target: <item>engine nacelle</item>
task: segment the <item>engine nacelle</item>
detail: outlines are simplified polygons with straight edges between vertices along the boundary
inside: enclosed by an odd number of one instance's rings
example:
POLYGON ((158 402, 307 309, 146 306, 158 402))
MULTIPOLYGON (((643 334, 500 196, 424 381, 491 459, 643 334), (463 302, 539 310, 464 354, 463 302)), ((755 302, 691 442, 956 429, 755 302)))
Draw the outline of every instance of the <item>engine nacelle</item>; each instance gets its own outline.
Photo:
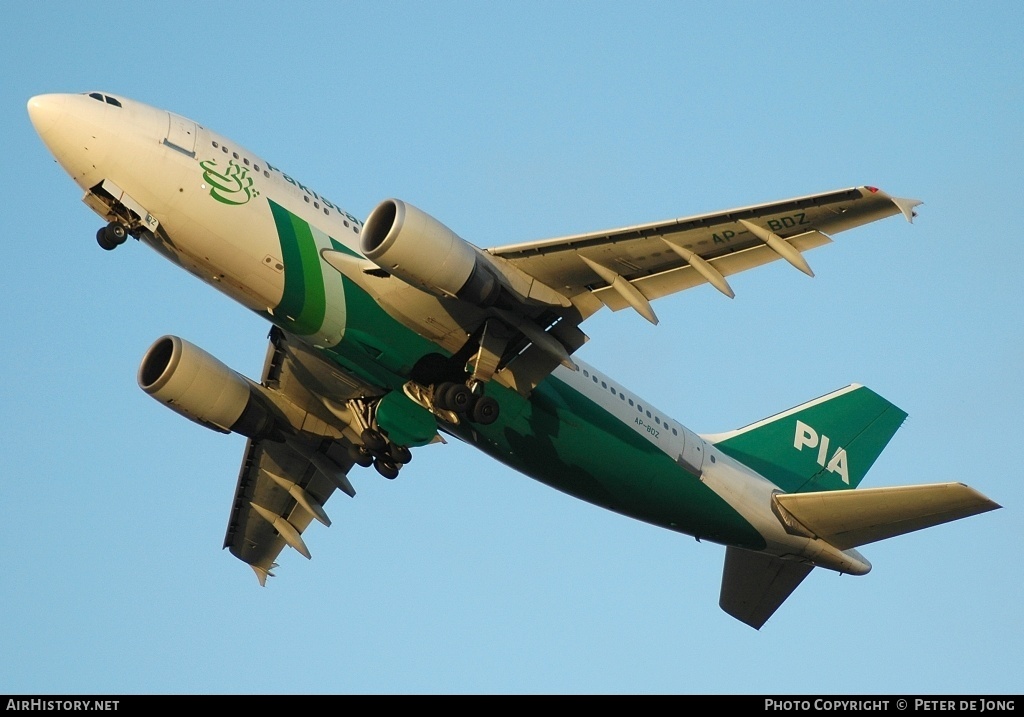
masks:
POLYGON ((365 256, 389 273, 418 288, 438 296, 456 297, 478 306, 490 306, 497 300, 502 288, 495 271, 474 247, 431 216, 411 205, 396 199, 388 199, 377 206, 368 217, 361 232, 361 248, 365 256))
POLYGON ((274 417, 264 402, 246 379, 200 348, 175 336, 164 336, 156 341, 147 351, 140 366, 137 378, 139 386, 147 393, 174 411, 199 424, 220 432, 235 432, 250 438, 265 438, 274 427, 274 417))

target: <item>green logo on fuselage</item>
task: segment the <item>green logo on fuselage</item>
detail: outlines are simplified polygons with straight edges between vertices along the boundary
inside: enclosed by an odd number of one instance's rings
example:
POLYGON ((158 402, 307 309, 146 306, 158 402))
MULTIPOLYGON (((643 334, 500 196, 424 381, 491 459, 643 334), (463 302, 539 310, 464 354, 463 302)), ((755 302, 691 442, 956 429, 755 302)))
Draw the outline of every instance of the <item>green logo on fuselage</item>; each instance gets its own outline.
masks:
POLYGON ((222 172, 218 169, 216 160, 205 160, 199 163, 204 172, 203 179, 210 187, 210 196, 220 202, 230 205, 241 205, 246 203, 254 197, 260 193, 253 189, 253 180, 249 175, 249 170, 233 160, 229 160, 227 168, 222 172))

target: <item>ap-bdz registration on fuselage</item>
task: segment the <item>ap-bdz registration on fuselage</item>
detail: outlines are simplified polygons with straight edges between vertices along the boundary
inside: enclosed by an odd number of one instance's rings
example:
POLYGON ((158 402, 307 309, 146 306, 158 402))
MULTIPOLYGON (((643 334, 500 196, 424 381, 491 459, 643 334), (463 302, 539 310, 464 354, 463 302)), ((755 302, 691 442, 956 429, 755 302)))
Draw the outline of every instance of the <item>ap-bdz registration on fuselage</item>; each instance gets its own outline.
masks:
POLYGON ((349 473, 358 464, 392 480, 417 448, 454 436, 541 482, 586 501, 655 525, 727 546, 720 605, 729 614, 759 629, 815 566, 862 576, 871 569, 858 546, 1000 507, 960 482, 855 490, 907 414, 868 388, 854 384, 738 430, 718 435, 699 435, 575 356, 587 338, 580 325, 600 308, 629 309, 657 324, 652 300, 705 283, 732 298, 728 276, 779 259, 812 276, 803 254, 841 231, 897 214, 911 221, 917 203, 865 186, 697 216, 490 249, 476 247, 421 210, 394 198, 380 203, 363 222, 236 143, 186 118, 118 96, 94 93, 37 95, 27 105, 34 127, 57 160, 85 192, 84 202, 105 220, 96 239, 108 251, 134 237, 273 323, 262 377, 253 382, 181 338, 164 335, 146 352, 137 376, 141 388, 163 404, 205 427, 248 437, 224 544, 265 583, 285 545, 309 558, 306 531, 314 520, 331 525, 324 506, 335 491, 356 495, 349 473))

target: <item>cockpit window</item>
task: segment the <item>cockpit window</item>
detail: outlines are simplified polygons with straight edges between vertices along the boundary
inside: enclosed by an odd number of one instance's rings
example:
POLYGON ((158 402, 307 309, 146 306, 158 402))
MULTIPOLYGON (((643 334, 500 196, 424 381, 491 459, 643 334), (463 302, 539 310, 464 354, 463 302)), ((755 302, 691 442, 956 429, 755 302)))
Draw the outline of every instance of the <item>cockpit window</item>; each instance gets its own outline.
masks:
POLYGON ((110 105, 118 107, 122 107, 122 103, 114 97, 102 95, 102 94, 97 92, 88 93, 89 97, 101 102, 105 102, 110 105))

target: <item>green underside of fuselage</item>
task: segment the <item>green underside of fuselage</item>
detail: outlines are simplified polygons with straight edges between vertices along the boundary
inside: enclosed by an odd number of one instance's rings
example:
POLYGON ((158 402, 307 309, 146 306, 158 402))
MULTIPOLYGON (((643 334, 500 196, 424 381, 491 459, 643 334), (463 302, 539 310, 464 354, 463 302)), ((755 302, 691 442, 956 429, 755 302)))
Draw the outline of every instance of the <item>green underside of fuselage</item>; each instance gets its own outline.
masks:
MULTIPOLYGON (((557 378, 549 376, 533 393, 530 400, 496 382, 489 383, 486 392, 500 403, 500 419, 492 425, 482 426, 465 422, 458 426, 443 425, 444 429, 518 471, 563 492, 599 506, 650 523, 717 542, 763 548, 765 544, 760 534, 712 490, 616 417, 557 378)), ((393 390, 401 390, 413 365, 424 355, 441 349, 394 320, 354 283, 344 279, 347 316, 345 337, 328 352, 341 366, 362 378, 393 390)))
MULTIPOLYGON (((500 417, 494 424, 483 426, 465 422, 458 426, 442 425, 442 429, 469 443, 516 470, 565 493, 633 518, 716 542, 762 549, 765 544, 760 534, 715 492, 619 419, 559 379, 550 376, 537 387, 529 400, 493 380, 485 389, 500 405, 500 417)), ((428 353, 448 353, 391 317, 362 288, 339 273, 326 277, 344 282, 345 332, 340 343, 323 351, 339 366, 365 382, 400 392, 416 362, 428 353)), ((296 288, 317 284, 322 275, 300 260, 285 266, 302 266, 304 277, 294 277, 288 282, 284 301, 299 315, 311 304, 317 305, 323 289, 315 291, 311 301, 304 301, 296 288)), ((302 240, 303 230, 290 217, 278 212, 276 218, 283 245, 302 240)), ((297 333, 298 323, 271 318, 285 330, 297 333)), ((312 252, 283 247, 298 257, 312 252)), ((306 334, 318 328, 305 324, 306 334)))

